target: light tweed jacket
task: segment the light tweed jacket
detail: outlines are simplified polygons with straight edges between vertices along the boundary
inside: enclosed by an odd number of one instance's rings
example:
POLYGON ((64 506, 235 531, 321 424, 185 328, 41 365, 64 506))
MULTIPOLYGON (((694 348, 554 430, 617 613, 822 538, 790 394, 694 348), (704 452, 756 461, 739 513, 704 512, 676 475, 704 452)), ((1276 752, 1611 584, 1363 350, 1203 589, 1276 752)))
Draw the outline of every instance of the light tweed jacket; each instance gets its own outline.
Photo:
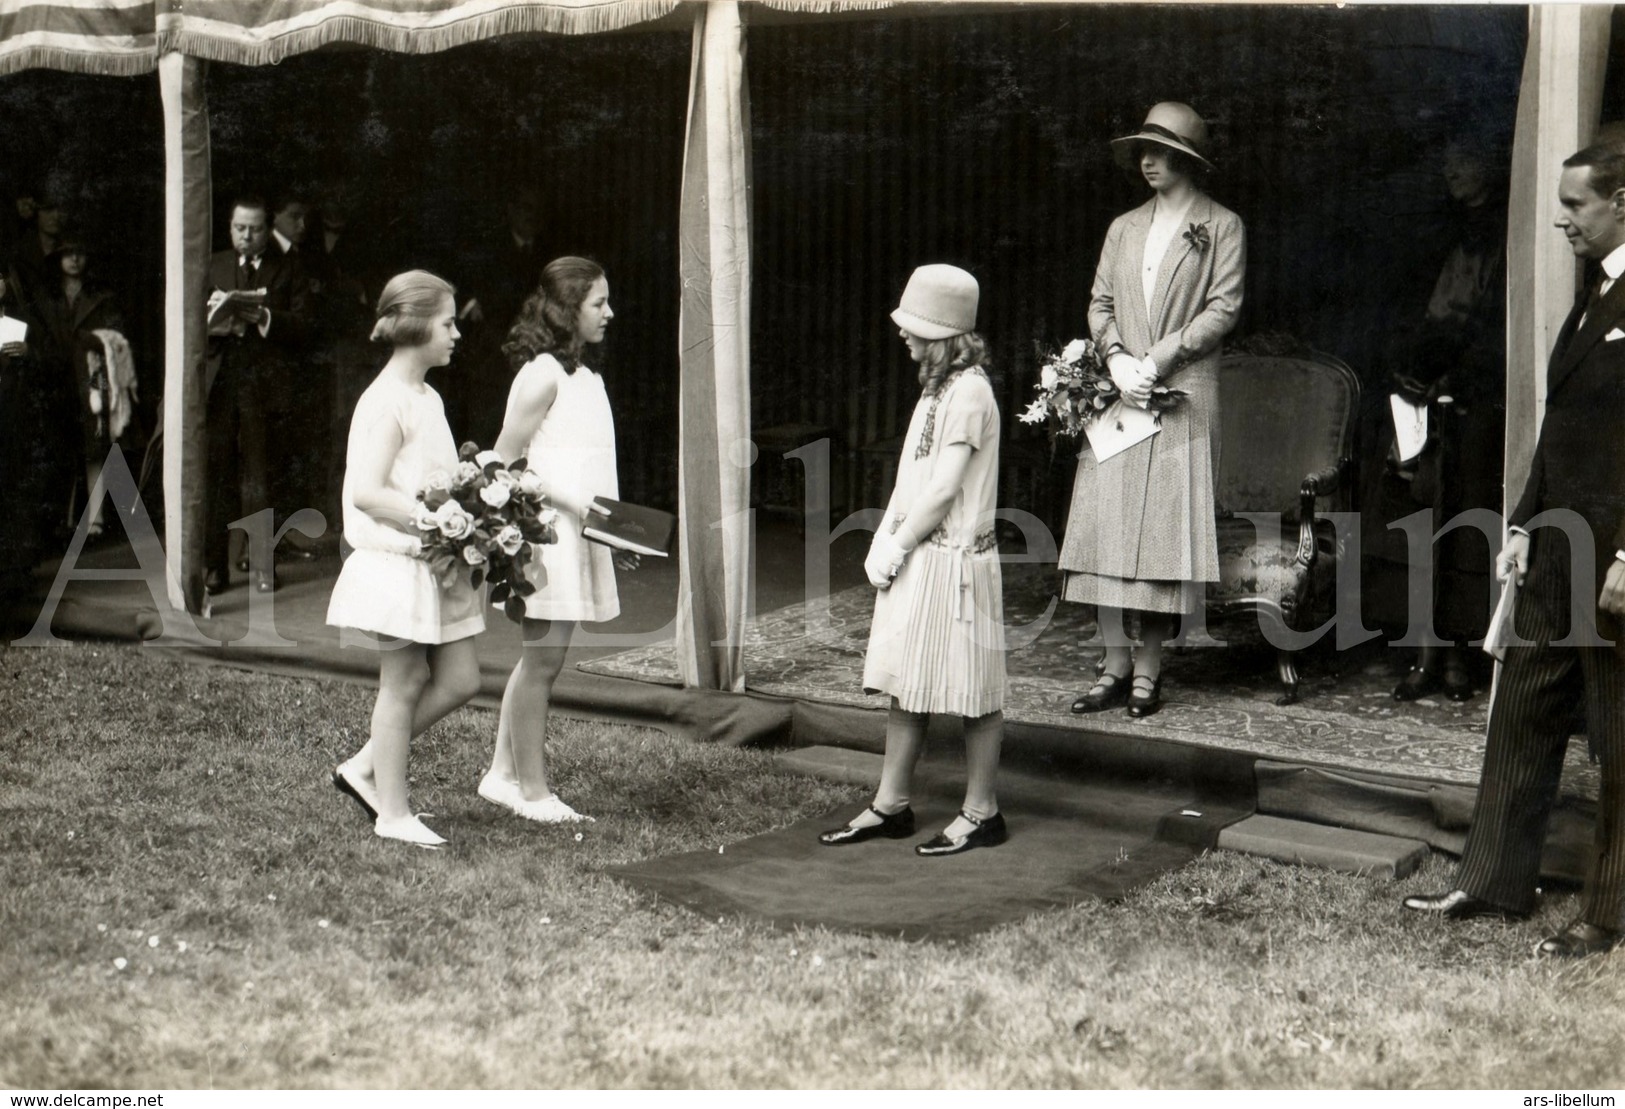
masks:
POLYGON ((1119 343, 1137 358, 1151 357, 1164 383, 1187 392, 1187 400, 1163 418, 1160 433, 1101 464, 1086 450, 1082 452, 1060 564, 1062 570, 1133 581, 1197 582, 1218 580, 1213 488, 1218 462, 1217 378, 1222 339, 1234 326, 1242 303, 1246 238, 1240 217, 1205 196, 1199 196, 1187 215, 1188 228, 1171 242, 1160 265, 1152 304, 1147 312, 1140 272, 1155 202, 1149 202, 1113 221, 1103 246, 1088 313, 1089 330, 1103 349, 1119 343))

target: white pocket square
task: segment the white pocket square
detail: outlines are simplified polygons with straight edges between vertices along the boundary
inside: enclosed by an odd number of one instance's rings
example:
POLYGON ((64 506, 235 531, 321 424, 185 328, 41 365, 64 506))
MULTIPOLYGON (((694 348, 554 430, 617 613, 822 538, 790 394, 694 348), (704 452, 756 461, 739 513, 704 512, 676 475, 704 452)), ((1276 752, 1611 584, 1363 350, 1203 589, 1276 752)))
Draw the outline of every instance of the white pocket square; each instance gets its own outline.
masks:
POLYGON ((1625 330, 1616 327, 1610 331, 1605 335, 1604 340, 1610 342, 1625 339, 1625 330))

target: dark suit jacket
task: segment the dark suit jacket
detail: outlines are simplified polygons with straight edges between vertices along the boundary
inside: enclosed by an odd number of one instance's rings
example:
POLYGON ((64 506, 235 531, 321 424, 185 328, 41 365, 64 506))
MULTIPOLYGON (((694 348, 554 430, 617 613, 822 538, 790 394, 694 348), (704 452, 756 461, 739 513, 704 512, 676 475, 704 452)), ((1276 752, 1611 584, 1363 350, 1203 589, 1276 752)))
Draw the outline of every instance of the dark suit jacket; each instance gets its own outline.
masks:
POLYGON ((1528 479, 1508 522, 1524 528, 1532 517, 1547 509, 1564 508, 1578 512, 1592 528, 1596 559, 1596 597, 1616 550, 1625 549, 1625 436, 1620 427, 1625 408, 1625 334, 1610 340, 1608 334, 1625 331, 1625 279, 1620 280, 1604 295, 1580 327, 1578 306, 1560 331, 1549 366, 1545 415, 1528 479))
MULTIPOLYGON (((221 372, 232 372, 252 384, 273 411, 297 384, 309 330, 308 286, 296 262, 277 251, 272 243, 265 250, 258 270, 246 287, 267 289, 266 305, 273 315, 267 335, 262 337, 256 327, 246 326, 242 336, 212 336, 209 341, 209 380, 212 385, 221 372)), ((238 288, 237 252, 228 249, 211 255, 205 299, 216 290, 228 291, 238 288)))

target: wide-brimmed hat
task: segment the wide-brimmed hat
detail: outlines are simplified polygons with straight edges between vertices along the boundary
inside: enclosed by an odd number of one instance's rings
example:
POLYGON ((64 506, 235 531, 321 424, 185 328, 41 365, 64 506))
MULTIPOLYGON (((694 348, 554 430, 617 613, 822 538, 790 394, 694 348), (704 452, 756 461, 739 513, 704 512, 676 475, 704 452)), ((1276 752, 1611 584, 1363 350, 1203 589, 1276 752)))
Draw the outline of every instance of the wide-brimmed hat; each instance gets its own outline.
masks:
POLYGON ((979 287, 975 278, 965 270, 946 264, 932 264, 919 267, 911 275, 897 307, 891 314, 891 319, 909 333, 930 340, 943 339, 974 330, 979 297, 979 287))
POLYGON ((1111 140, 1112 149, 1119 164, 1132 169, 1135 143, 1152 142, 1187 154, 1209 169, 1215 168, 1205 153, 1209 148, 1209 132, 1206 122, 1189 105, 1178 102, 1162 102, 1153 106, 1148 113, 1144 123, 1137 133, 1111 140))

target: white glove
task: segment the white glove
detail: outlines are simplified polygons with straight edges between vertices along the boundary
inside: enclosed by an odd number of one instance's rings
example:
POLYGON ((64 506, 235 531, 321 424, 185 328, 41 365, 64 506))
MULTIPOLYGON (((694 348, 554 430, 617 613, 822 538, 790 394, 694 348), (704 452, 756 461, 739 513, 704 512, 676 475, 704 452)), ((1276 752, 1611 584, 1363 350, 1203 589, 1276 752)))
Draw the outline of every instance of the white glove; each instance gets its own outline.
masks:
POLYGON ((887 588, 902 566, 907 557, 907 553, 890 533, 881 532, 876 535, 864 564, 865 570, 871 585, 878 589, 887 588))
POLYGON ((1155 383, 1155 376, 1147 365, 1127 354, 1121 352, 1112 356, 1109 362, 1110 376, 1126 399, 1142 404, 1149 399, 1151 386, 1155 383))

